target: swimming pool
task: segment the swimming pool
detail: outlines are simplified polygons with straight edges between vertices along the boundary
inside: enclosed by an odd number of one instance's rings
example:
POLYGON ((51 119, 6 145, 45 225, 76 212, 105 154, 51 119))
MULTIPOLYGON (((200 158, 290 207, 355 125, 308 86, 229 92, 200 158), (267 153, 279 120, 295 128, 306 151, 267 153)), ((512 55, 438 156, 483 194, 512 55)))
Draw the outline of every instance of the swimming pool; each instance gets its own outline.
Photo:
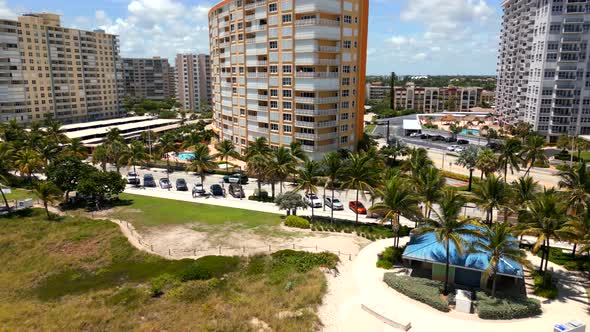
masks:
POLYGON ((478 129, 463 129, 460 134, 463 135, 479 136, 480 134, 480 130, 478 129))
POLYGON ((183 152, 176 155, 174 156, 178 159, 186 161, 190 161, 194 159, 195 158, 195 154, 190 152, 183 152))

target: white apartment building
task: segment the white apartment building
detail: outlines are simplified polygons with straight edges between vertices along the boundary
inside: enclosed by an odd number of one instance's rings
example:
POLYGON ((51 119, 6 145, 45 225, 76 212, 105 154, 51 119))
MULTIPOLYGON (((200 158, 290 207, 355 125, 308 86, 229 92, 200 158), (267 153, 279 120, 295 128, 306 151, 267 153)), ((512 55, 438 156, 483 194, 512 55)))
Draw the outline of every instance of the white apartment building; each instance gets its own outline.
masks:
POLYGON ((502 4, 504 9, 498 65, 498 77, 496 95, 496 107, 502 123, 511 124, 521 121, 531 123, 538 132, 548 137, 549 141, 555 141, 558 136, 565 134, 573 135, 590 134, 590 69, 588 64, 589 54, 588 42, 590 38, 590 2, 577 0, 505 0, 502 4))
POLYGON ((205 54, 177 54, 176 59, 176 96, 177 100, 185 110, 199 111, 202 104, 211 104, 212 98, 212 94, 210 56, 205 54))

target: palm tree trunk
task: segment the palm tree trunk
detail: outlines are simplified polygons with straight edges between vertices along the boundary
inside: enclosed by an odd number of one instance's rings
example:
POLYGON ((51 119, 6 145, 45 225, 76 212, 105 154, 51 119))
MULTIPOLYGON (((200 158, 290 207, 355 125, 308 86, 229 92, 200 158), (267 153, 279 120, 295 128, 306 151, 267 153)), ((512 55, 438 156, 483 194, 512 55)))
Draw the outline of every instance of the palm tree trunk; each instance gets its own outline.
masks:
POLYGON ((492 288, 491 297, 494 298, 495 298, 496 289, 497 273, 494 271, 492 279, 492 288))
POLYGON ((549 238, 545 241, 547 241, 546 250, 547 254, 546 257, 544 270, 546 274, 547 272, 547 270, 548 262, 550 258, 550 243, 549 238))
POLYGON ((543 267, 545 258, 545 251, 543 247, 545 242, 543 240, 543 245, 541 249, 541 264, 540 262, 539 272, 542 272, 543 271, 543 267))
POLYGON ((279 181, 280 189, 279 187, 280 191, 280 194, 284 193, 283 192, 283 181, 281 181, 283 180, 279 181))
POLYGON ((575 258, 576 254, 577 246, 577 242, 575 242, 573 248, 572 253, 572 257, 575 258))
POLYGON ((473 173, 473 169, 470 169, 469 172, 469 180, 468 191, 470 192, 472 191, 472 187, 473 173))
POLYGON ((44 206, 44 207, 46 211, 47 217, 49 220, 50 216, 48 209, 48 205, 47 201, 45 201, 43 202, 44 206))
MULTIPOLYGON (((326 194, 326 184, 324 184, 323 189, 323 194, 324 204, 322 204, 323 208, 323 211, 325 211, 325 206, 326 206, 325 202, 326 194)), ((333 210, 333 202, 332 205, 331 209, 333 210)))
POLYGON ((506 163, 504 171, 504 180, 506 184, 507 182, 507 175, 508 167, 508 163, 506 163))
MULTIPOLYGON (((332 205, 331 214, 331 223, 334 223, 334 209, 332 205)), ((334 187, 332 184, 331 193, 332 191, 331 198, 332 196, 331 200, 333 203, 334 199, 334 187)))
MULTIPOLYGON (((355 223, 358 224, 358 207, 355 211, 356 216, 355 223)), ((356 202, 358 202, 359 195, 359 191, 357 188, 356 193, 356 202)))
POLYGON ((261 192, 261 181, 260 174, 258 174, 257 185, 258 183, 258 199, 260 200, 262 195, 261 194, 262 190, 261 192))
POLYGON ((0 186, 0 194, 1 194, 7 210, 9 210, 10 209, 9 204, 5 195, 4 192, 0 186))
POLYGON ((312 216, 311 220, 313 223, 315 219, 314 212, 314 206, 312 201, 311 207, 312 209, 311 208, 312 212, 312 216))
POLYGON ((275 196, 275 184, 274 179, 271 183, 272 198, 274 202, 275 196))
POLYGON ((448 294, 448 287, 449 275, 450 259, 449 254, 450 248, 449 241, 447 238, 446 243, 446 263, 445 276, 444 289, 443 294, 446 295, 448 294))

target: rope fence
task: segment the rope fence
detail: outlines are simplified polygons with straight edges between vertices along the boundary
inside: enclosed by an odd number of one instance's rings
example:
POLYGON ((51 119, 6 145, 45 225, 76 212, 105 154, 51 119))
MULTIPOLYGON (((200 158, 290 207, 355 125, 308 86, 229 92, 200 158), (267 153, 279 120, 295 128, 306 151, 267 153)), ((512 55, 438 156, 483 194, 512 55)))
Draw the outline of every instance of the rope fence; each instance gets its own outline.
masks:
POLYGON ((334 254, 341 258, 347 258, 350 262, 357 254, 339 250, 325 249, 318 245, 312 246, 306 246, 298 245, 294 243, 281 245, 273 244, 268 244, 257 246, 220 246, 204 248, 160 248, 156 247, 140 235, 129 222, 121 221, 120 223, 128 230, 130 235, 137 241, 139 245, 147 251, 158 255, 176 258, 182 258, 199 257, 211 255, 246 256, 258 254, 271 253, 278 251, 287 249, 314 252, 329 252, 334 254))

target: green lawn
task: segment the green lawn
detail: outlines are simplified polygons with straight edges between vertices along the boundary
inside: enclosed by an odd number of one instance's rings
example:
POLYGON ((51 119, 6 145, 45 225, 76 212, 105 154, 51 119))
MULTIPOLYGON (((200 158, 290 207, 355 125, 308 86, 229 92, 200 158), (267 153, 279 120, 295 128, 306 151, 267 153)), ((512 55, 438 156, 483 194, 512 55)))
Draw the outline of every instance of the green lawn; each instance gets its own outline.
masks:
POLYGON ((0 216, 0 300, 0 330, 13 331, 80 331, 84 330, 101 331, 244 331, 257 330, 248 324, 253 317, 266 322, 273 331, 310 331, 319 329, 319 322, 315 312, 326 291, 326 279, 319 266, 334 268, 338 259, 334 254, 285 251, 276 253, 271 256, 237 257, 206 256, 195 261, 188 259, 172 261, 140 251, 131 246, 116 224, 106 220, 94 220, 81 217, 64 217, 58 221, 47 221, 43 209, 31 209, 9 216, 0 216), (279 318, 279 312, 302 312, 299 318, 279 318))
POLYGON ((585 151, 580 153, 582 154, 580 155, 583 160, 590 161, 590 151, 585 151))
POLYGON ((224 207, 180 201, 174 200, 127 194, 123 194, 119 197, 125 201, 129 201, 131 205, 116 207, 110 215, 114 218, 128 221, 133 223, 137 227, 146 227, 166 225, 196 223, 206 226, 226 225, 241 229, 252 229, 263 226, 278 226, 280 223, 280 215, 276 214, 224 207))
POLYGON ((370 125, 365 125, 365 132, 371 134, 374 130, 376 127, 376 125, 374 124, 368 124, 370 125))
MULTIPOLYGON (((36 196, 32 191, 24 189, 10 189, 13 191, 9 194, 5 194, 8 201, 15 200, 19 201, 28 198, 36 199, 36 196)), ((0 202, 1 200, 1 195, 0 197, 0 202)))

